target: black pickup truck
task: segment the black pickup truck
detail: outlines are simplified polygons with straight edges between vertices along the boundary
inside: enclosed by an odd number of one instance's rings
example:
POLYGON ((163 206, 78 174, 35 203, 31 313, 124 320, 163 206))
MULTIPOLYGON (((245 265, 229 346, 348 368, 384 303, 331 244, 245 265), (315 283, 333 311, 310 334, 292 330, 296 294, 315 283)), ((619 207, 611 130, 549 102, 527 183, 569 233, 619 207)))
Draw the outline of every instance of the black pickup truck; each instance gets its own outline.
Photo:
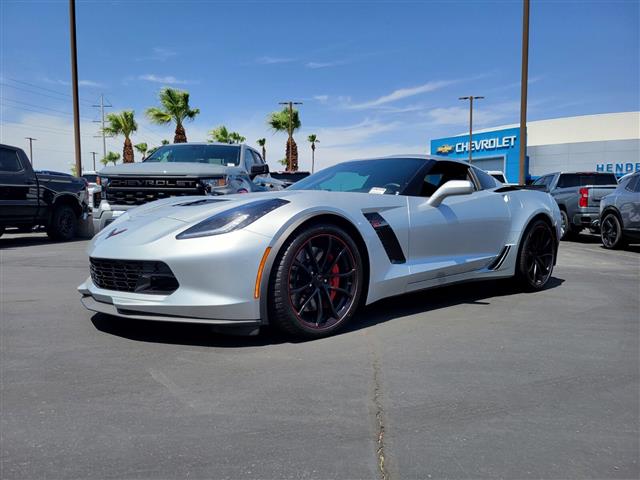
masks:
POLYGON ((87 213, 87 188, 85 180, 70 176, 51 174, 37 174, 33 171, 30 161, 22 149, 6 145, 0 144, 0 236, 9 228, 16 228, 20 231, 29 231, 40 226, 45 227, 49 237, 55 240, 70 240, 76 235, 79 219, 87 213))

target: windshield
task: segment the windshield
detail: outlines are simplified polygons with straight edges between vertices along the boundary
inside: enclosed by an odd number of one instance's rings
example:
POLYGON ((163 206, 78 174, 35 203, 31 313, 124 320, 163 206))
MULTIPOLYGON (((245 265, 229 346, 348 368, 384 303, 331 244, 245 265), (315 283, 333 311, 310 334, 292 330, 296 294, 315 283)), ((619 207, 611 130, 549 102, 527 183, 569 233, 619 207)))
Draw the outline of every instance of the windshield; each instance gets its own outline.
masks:
POLYGON ((240 157, 240 146, 236 145, 198 145, 180 144, 178 145, 167 145, 159 148, 143 161, 148 162, 173 163, 179 162, 196 163, 230 166, 235 166, 239 165, 240 157))
POLYGON ((93 174, 83 174, 82 177, 91 183, 96 183, 97 175, 93 174))
POLYGON ((393 158, 389 159, 363 160, 347 162, 330 167, 297 182, 288 189, 293 190, 319 190, 343 192, 351 192, 385 194, 401 194, 420 168, 425 164, 425 160, 414 158, 393 158))

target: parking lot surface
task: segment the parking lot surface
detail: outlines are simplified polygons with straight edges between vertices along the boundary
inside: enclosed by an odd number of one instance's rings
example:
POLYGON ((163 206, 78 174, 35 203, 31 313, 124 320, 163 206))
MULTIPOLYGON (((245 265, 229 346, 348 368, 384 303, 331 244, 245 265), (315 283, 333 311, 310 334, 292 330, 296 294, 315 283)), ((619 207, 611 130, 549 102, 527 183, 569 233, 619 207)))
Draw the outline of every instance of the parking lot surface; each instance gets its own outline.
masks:
POLYGON ((561 244, 557 268, 547 290, 531 294, 520 293, 509 281, 460 285, 399 297, 374 304, 360 313, 348 331, 327 339, 296 343, 268 330, 255 337, 232 337, 211 333, 206 326, 134 322, 92 314, 82 307, 75 289, 89 274, 84 241, 50 245, 41 235, 7 236, 0 239, 1 479, 70 478, 76 479, 141 478, 393 478, 639 478, 639 296, 640 248, 606 252, 592 236, 561 244))

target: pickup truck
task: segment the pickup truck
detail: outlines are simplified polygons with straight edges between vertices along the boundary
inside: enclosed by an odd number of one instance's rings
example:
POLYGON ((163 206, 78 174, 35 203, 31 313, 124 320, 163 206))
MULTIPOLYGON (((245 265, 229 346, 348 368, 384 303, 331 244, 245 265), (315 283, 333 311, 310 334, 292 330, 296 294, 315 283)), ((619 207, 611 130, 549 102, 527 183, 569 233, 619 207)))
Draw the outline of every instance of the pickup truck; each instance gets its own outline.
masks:
POLYGON ((35 173, 25 152, 20 148, 0 144, 0 236, 9 228, 16 228, 21 232, 29 231, 40 226, 44 226, 50 238, 57 240, 70 240, 76 235, 80 218, 87 215, 88 210, 87 199, 87 185, 84 180, 68 175, 62 175, 54 173, 35 173))
POLYGON ((108 225, 124 212, 148 202, 173 196, 200 195, 219 195, 281 189, 283 183, 270 178, 268 166, 256 150, 244 144, 204 143, 183 143, 166 145, 159 148, 142 162, 117 165, 103 168, 98 175, 100 188, 94 195, 93 225, 95 234, 108 225))
POLYGON ((562 239, 567 239, 577 234, 586 227, 598 231, 600 200, 606 195, 614 191, 618 185, 614 173, 586 172, 557 172, 545 175, 535 180, 533 185, 543 185, 548 192, 554 197, 560 209, 562 220, 562 239))

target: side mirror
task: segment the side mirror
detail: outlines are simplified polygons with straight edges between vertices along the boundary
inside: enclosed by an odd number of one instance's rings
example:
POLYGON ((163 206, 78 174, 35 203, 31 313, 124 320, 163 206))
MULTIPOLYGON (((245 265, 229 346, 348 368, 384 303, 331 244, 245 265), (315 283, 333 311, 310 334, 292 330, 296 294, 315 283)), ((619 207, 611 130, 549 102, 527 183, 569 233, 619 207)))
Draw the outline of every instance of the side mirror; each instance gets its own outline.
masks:
POLYGON ((267 164, 262 164, 260 165, 252 165, 251 168, 251 172, 250 170, 251 175, 258 175, 265 174, 269 173, 269 168, 267 164))
POLYGON ((437 207, 441 204, 444 199, 450 196, 471 194, 474 190, 474 186, 470 181, 462 180, 452 180, 447 182, 436 190, 427 202, 430 206, 437 207))

